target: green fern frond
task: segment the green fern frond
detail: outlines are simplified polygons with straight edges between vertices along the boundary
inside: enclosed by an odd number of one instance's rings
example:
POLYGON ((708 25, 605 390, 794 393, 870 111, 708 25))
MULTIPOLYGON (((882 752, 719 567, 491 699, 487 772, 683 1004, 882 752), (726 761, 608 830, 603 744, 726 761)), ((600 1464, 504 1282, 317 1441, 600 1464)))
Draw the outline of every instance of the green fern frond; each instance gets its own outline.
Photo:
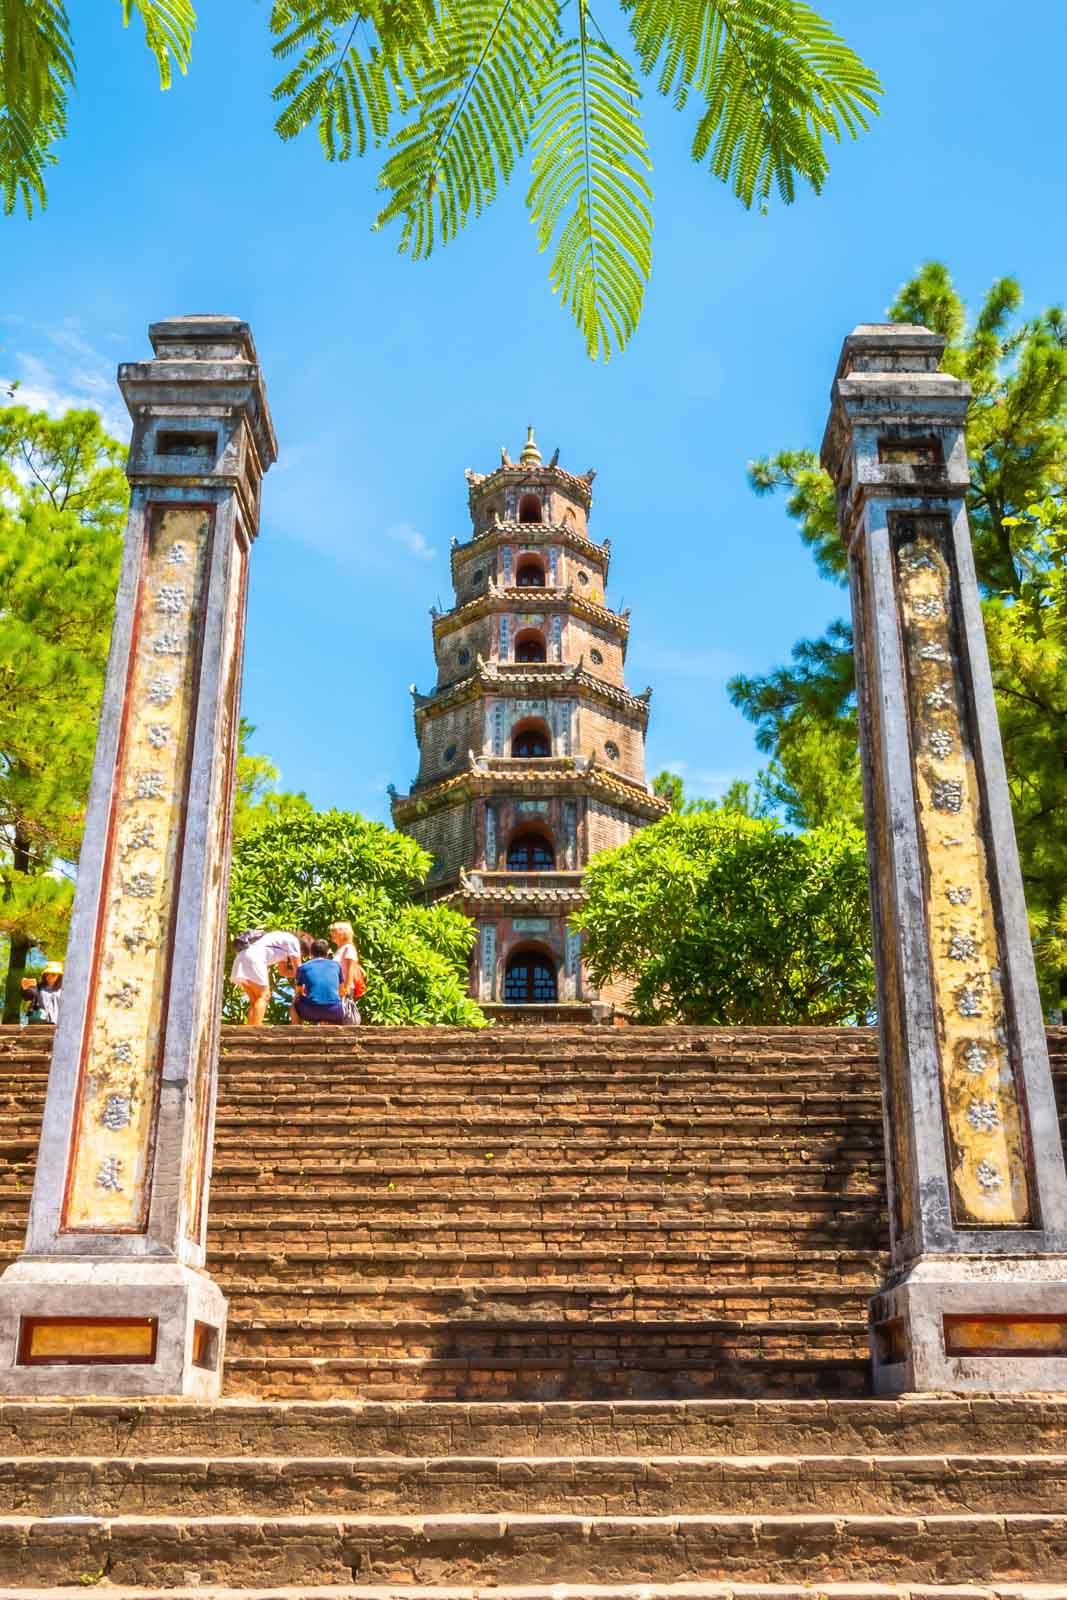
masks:
POLYGON ((651 190, 645 174, 651 169, 639 115, 639 89, 630 67, 609 45, 588 38, 584 0, 579 0, 580 34, 562 45, 543 76, 534 138, 535 156, 527 201, 542 251, 559 234, 550 272, 552 285, 574 317, 591 357, 605 359, 625 346, 636 327, 651 266, 651 190))
POLYGON ((854 136, 868 127, 868 114, 876 111, 881 88, 877 77, 819 16, 800 0, 623 0, 642 70, 648 75, 658 70, 657 88, 681 109, 694 89, 706 102, 691 147, 696 161, 708 160, 713 175, 728 183, 746 206, 766 202, 774 188, 786 203, 793 201, 798 175, 819 192, 829 169, 823 140, 854 136))
POLYGON ((538 71, 554 45, 558 27, 557 0, 448 0, 442 5, 427 66, 413 83, 415 116, 392 137, 393 153, 383 166, 378 185, 392 194, 375 221, 376 229, 397 218, 403 219, 398 248, 418 259, 429 255, 435 242, 448 243, 469 219, 489 206, 527 147, 536 111, 538 71))
POLYGON ((192 42, 197 23, 196 13, 190 0, 120 0, 123 14, 123 25, 128 27, 134 10, 141 16, 145 31, 145 40, 158 65, 161 90, 169 89, 172 81, 172 62, 184 76, 191 59, 192 42))
POLYGON ((10 215, 20 197, 29 217, 35 205, 46 207, 45 173, 56 161, 51 147, 65 133, 67 94, 74 81, 74 63, 68 17, 62 0, 0 0, 0 190, 5 214, 10 215))
POLYGON ((292 139, 313 121, 317 121, 320 142, 327 159, 344 161, 385 140, 394 110, 406 106, 405 84, 424 70, 435 18, 434 0, 274 0, 270 22, 276 59, 302 54, 274 89, 274 100, 286 102, 274 125, 282 139, 292 139))

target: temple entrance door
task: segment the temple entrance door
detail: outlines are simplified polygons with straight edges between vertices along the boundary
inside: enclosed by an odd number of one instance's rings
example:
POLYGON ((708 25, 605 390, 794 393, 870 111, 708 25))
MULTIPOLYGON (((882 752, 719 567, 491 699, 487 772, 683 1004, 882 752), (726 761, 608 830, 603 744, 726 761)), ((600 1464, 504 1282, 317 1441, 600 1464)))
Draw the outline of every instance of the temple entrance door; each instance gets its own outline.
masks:
POLYGON ((506 1004, 551 1004, 557 1001, 557 987, 555 966, 547 956, 538 951, 518 951, 508 960, 505 977, 504 998, 506 1004))

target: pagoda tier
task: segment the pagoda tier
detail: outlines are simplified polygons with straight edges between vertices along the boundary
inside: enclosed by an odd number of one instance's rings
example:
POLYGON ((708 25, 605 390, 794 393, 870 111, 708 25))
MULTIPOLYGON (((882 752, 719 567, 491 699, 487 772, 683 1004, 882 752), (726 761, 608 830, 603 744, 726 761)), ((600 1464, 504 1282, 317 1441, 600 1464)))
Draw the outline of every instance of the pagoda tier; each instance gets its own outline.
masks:
POLYGON ((412 688, 420 771, 407 796, 393 792, 393 819, 434 857, 428 892, 462 907, 480 926, 472 968, 472 991, 486 1004, 555 1005, 593 1000, 582 964, 580 937, 568 928, 568 918, 581 906, 583 870, 596 852, 622 843, 667 810, 644 781, 644 744, 651 690, 632 695, 623 678, 630 614, 608 608, 604 596, 611 550, 587 537, 592 478, 542 463, 531 434, 517 464, 506 458, 490 475, 467 474, 474 536, 452 548, 453 607, 432 613, 437 685, 425 695, 412 688))

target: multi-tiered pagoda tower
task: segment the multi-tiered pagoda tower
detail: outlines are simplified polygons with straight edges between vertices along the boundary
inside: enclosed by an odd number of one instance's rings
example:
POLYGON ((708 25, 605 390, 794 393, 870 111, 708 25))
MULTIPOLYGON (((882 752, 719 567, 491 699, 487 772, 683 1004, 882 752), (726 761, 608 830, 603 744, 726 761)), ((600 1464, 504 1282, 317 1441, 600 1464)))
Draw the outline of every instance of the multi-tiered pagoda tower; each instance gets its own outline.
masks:
POLYGON ((500 466, 486 476, 467 471, 473 534, 467 542, 453 541, 451 560, 455 605, 432 616, 438 683, 429 695, 412 690, 421 767, 409 795, 393 794, 393 820, 434 855, 430 892, 453 901, 479 924, 479 938, 472 965, 472 993, 485 1004, 582 1005, 598 1000, 583 970, 580 939, 566 924, 581 902, 583 870, 594 853, 621 843, 667 810, 644 781, 644 740, 651 690, 631 695, 623 681, 629 619, 604 603, 611 542, 594 543, 587 532, 594 472, 573 476, 552 460, 544 465, 531 431, 517 464, 502 450, 500 466))

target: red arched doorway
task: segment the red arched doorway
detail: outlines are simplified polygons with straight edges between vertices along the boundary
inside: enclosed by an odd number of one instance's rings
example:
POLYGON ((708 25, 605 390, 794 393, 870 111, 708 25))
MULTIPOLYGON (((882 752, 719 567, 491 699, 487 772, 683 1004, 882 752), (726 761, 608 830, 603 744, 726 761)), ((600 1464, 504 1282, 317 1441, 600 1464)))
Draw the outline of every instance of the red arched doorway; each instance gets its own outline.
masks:
POLYGON ((511 745, 511 757, 528 758, 545 758, 551 756, 551 738, 547 725, 540 721, 520 723, 514 730, 511 745))
POLYGON ((528 829, 514 836, 509 844, 507 854, 507 870, 515 872, 552 870, 555 865, 554 850, 550 839, 540 832, 528 829))
POLYGON ((552 1004, 558 997, 555 962, 543 950, 526 948, 516 951, 508 959, 505 972, 504 998, 506 1004, 552 1004))

